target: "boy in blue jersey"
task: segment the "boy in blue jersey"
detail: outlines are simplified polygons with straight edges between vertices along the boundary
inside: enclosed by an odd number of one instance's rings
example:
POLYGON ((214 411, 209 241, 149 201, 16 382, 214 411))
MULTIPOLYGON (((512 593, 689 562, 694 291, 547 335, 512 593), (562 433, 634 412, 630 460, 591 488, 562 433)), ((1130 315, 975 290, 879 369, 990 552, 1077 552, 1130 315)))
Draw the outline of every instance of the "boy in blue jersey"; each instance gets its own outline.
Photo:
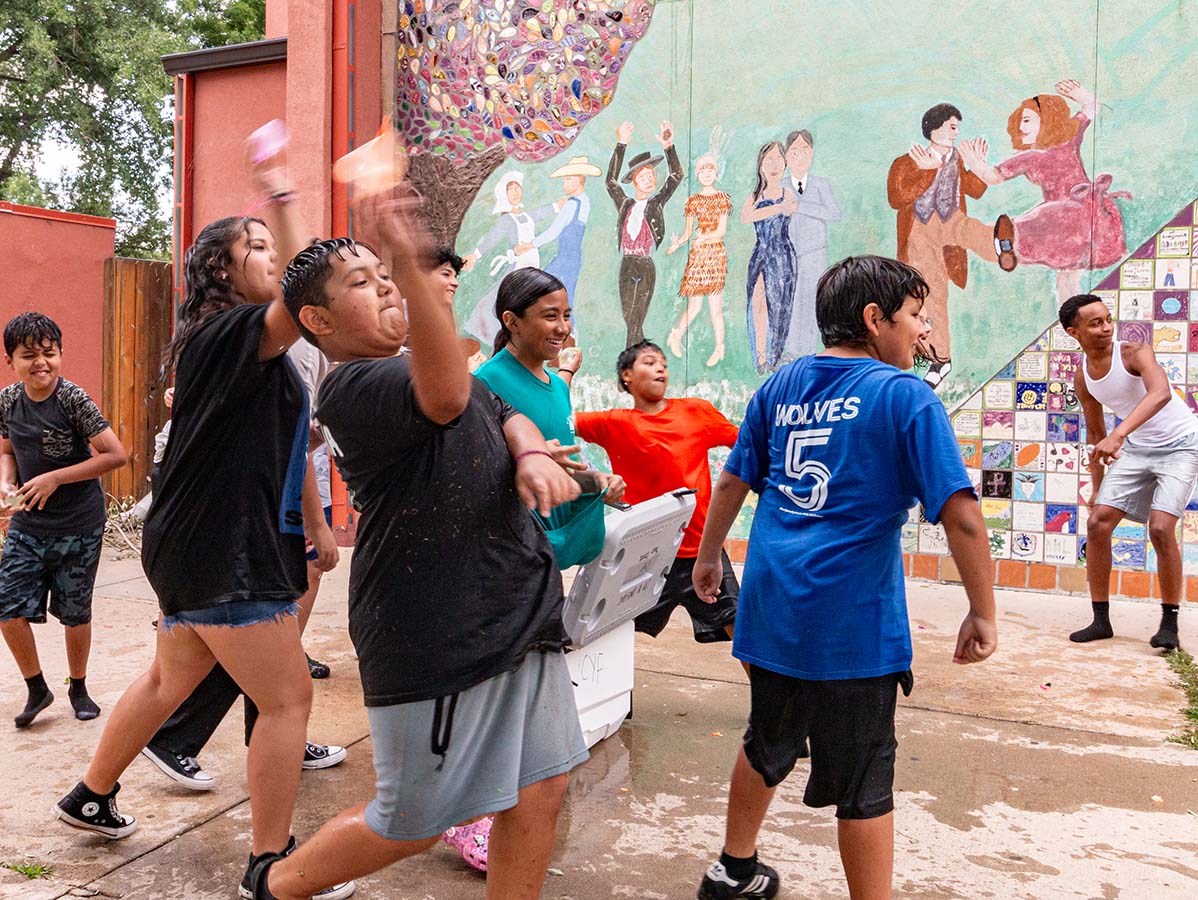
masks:
POLYGON ((996 648, 995 608, 986 528, 943 406, 927 386, 906 372, 930 326, 920 313, 929 287, 915 269, 894 260, 868 256, 845 259, 824 273, 817 287, 817 321, 826 351, 791 363, 765 382, 750 401, 738 439, 715 489, 694 570, 695 591, 708 603, 716 600, 722 576, 719 551, 750 489, 759 494, 740 595, 733 654, 749 666, 751 687, 750 722, 732 774, 724 852, 705 874, 698 893, 700 900, 774 897, 780 886, 777 872, 756 859, 757 836, 774 791, 800 758, 811 756, 811 770, 803 802, 812 807, 836 806, 841 857, 852 900, 890 900, 893 863, 894 719, 898 687, 909 694, 913 681, 900 543, 901 527, 917 499, 930 522, 942 522, 971 606, 958 634, 955 663, 984 661, 996 648))

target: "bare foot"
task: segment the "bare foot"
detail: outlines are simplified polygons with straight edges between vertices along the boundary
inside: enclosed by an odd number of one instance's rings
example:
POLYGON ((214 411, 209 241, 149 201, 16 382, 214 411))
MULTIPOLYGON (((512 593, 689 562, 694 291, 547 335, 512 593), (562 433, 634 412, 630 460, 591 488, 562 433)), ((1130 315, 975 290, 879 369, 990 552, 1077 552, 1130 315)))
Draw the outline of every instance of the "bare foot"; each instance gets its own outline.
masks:
POLYGON ((707 361, 706 366, 712 367, 718 364, 724 357, 724 346, 722 345, 717 345, 714 351, 707 361))
POLYGON ((681 334, 677 329, 673 329, 669 334, 667 343, 672 354, 676 357, 680 358, 684 355, 681 345, 681 334))

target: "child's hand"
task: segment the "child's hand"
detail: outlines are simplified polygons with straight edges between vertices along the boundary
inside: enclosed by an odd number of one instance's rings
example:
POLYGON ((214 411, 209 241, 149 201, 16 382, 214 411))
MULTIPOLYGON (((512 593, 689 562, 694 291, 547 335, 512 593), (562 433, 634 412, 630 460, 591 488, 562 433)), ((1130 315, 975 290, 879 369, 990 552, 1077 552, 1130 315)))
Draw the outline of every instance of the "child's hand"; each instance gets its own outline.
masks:
POLYGON ((175 390, 173 386, 166 389, 163 399, 165 407, 170 410, 173 406, 175 390))
POLYGON ((328 572, 335 568, 339 561, 339 550, 333 533, 330 527, 322 521, 309 538, 318 558, 312 562, 320 572, 328 572))
POLYGON ((558 365, 559 369, 564 369, 576 374, 582 362, 582 351, 576 347, 564 347, 560 352, 558 356, 558 365))
POLYGON ((539 511, 543 516, 547 516, 553 508, 576 498, 581 492, 580 486, 552 457, 539 453, 531 453, 522 457, 517 464, 515 484, 518 493, 527 508, 539 511))
POLYGON ((554 459, 562 468, 568 471, 585 471, 588 466, 584 463, 572 457, 581 451, 580 445, 573 445, 563 446, 558 439, 548 439, 547 444, 548 448, 554 459))
POLYGON ((696 561, 692 571, 693 586, 696 594, 705 603, 712 604, 717 601, 722 583, 723 577, 723 569, 722 562, 718 559, 714 562, 696 561))
POLYGON ((22 507, 26 512, 35 508, 39 510, 44 509, 45 503, 61 483, 56 472, 46 472, 27 481, 20 489, 18 495, 22 501, 22 507))
POLYGON ((616 505, 620 503, 626 490, 626 484, 620 475, 606 473, 596 473, 601 489, 606 489, 607 492, 604 497, 604 502, 609 505, 616 505))
MULTIPOLYGON (((970 613, 964 620, 959 631, 957 644, 953 659, 954 663, 965 664, 980 662, 992 655, 997 645, 997 629, 994 622, 970 613)), ((696 577, 696 591, 698 588, 698 582, 696 577)))

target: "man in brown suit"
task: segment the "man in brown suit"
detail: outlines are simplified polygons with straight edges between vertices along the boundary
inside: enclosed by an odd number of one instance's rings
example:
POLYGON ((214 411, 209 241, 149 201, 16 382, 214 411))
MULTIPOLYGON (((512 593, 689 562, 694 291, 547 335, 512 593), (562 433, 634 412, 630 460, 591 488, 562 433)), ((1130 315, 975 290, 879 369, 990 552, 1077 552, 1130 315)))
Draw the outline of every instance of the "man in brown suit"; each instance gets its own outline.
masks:
POLYGON ((955 106, 945 103, 930 108, 922 118, 922 134, 931 142, 927 147, 917 144, 891 164, 887 184, 889 204, 897 210, 898 258, 919 270, 931 289, 924 303, 924 315, 931 320, 931 332, 919 351, 932 363, 924 378, 934 389, 942 383, 952 368, 948 310, 948 281, 964 289, 968 273, 967 250, 1010 271, 1018 264, 1014 252, 1014 225, 1004 214, 991 226, 966 215, 966 196, 980 198, 988 186, 966 166, 956 146, 962 114, 955 106))

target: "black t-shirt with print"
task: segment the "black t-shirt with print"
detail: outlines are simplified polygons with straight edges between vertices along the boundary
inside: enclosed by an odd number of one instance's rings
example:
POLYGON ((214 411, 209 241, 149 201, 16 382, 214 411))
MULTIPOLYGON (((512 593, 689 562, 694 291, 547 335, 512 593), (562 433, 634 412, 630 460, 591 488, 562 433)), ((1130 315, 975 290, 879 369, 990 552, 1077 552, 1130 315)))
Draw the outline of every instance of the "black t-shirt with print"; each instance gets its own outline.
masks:
MULTIPOLYGON (((0 391, 0 436, 9 439, 16 459, 19 482, 23 484, 39 475, 87 461, 91 458, 90 441, 108 428, 109 424, 88 394, 77 385, 60 377, 54 391, 43 401, 34 401, 27 394, 22 383, 13 384, 0 391)), ((18 531, 40 536, 92 534, 103 528, 107 516, 99 478, 60 485, 47 500, 44 509, 16 512, 11 518, 11 527, 18 531)))
POLYGON ((468 407, 458 419, 444 427, 429 420, 419 411, 407 357, 400 357, 343 363, 331 371, 320 388, 317 415, 332 455, 353 494, 360 516, 350 578, 349 621, 367 706, 382 706, 448 696, 513 669, 533 650, 560 650, 567 640, 562 623, 562 582, 549 544, 515 491, 515 466, 504 439, 503 425, 515 412, 474 378, 468 407))
POLYGON ((165 614, 205 609, 236 600, 295 600, 307 589, 301 497, 307 457, 309 410, 307 394, 286 353, 264 362, 257 359, 267 306, 246 304, 218 314, 200 327, 186 345, 177 365, 172 424, 165 454, 153 486, 153 501, 144 526, 142 556, 144 569, 165 614))

